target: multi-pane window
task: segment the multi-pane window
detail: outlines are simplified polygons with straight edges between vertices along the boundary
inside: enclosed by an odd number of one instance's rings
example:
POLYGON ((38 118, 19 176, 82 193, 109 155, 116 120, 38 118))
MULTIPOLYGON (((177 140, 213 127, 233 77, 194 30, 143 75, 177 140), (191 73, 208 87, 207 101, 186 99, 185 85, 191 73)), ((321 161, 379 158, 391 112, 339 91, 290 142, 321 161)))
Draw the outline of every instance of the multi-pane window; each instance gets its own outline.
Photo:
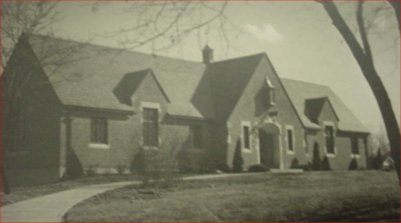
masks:
POLYGON ((202 148, 203 146, 203 130, 201 125, 191 125, 190 127, 190 131, 191 137, 193 148, 202 148))
POLYGON ((275 88, 269 88, 269 99, 270 105, 272 105, 276 104, 275 88))
POLYGON ((334 130, 333 126, 326 126, 325 129, 325 133, 326 145, 327 153, 330 154, 335 154, 334 145, 335 147, 334 136, 334 130))
POLYGON ((143 142, 145 146, 158 146, 159 131, 158 114, 158 109, 150 108, 143 108, 143 142))
POLYGON ((293 130, 291 129, 287 129, 287 144, 288 142, 287 146, 289 147, 287 147, 289 151, 294 151, 293 135, 293 130))
POLYGON ((250 127, 248 126, 242 126, 243 142, 243 149, 250 149, 250 127))
POLYGON ((91 141, 92 143, 107 144, 108 142, 108 130, 107 119, 103 118, 96 117, 92 117, 91 120, 91 141))
POLYGON ((275 87, 274 87, 271 82, 268 78, 266 79, 268 91, 268 99, 269 105, 275 105, 276 103, 275 87))
POLYGON ((357 155, 359 154, 359 149, 358 138, 356 137, 352 137, 351 140, 351 144, 352 154, 357 155))

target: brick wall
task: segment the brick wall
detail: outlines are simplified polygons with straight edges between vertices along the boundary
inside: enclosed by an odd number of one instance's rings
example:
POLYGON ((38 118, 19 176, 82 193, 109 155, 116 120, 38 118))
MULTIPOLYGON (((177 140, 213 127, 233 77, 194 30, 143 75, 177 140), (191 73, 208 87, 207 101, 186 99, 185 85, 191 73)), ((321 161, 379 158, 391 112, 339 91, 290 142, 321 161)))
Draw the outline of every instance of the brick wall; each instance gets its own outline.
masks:
POLYGON ((151 76, 147 75, 131 99, 134 114, 130 115, 113 114, 109 112, 93 112, 77 111, 72 114, 72 147, 76 152, 85 170, 86 169, 92 169, 100 173, 116 173, 118 167, 126 167, 127 173, 134 157, 139 151, 143 143, 142 134, 142 106, 152 106, 159 109, 159 150, 175 150, 174 156, 180 155, 189 158, 186 160, 198 167, 205 162, 208 153, 211 152, 211 143, 210 124, 202 120, 196 120, 183 117, 172 117, 166 114, 166 105, 167 101, 151 76), (103 117, 108 119, 108 143, 107 147, 101 147, 91 146, 90 139, 90 117, 94 116, 103 117), (202 126, 203 132, 203 142, 204 148, 193 148, 190 139, 190 126, 195 124, 202 126))

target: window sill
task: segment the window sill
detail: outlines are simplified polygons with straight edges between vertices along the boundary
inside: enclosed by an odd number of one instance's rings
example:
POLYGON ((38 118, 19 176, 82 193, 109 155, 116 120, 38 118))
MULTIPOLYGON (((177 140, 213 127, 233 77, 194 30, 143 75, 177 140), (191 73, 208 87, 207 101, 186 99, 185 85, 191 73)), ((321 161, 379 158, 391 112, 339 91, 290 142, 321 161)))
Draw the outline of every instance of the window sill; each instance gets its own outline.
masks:
POLYGON ((89 143, 88 146, 90 149, 110 149, 110 145, 109 144, 93 143, 89 143))
POLYGON ((159 150, 159 147, 157 146, 143 146, 143 149, 146 150, 159 150))
POLYGON ((327 157, 332 158, 336 157, 336 154, 330 153, 326 153, 326 155, 327 157))
POLYGON ((244 153, 252 153, 252 151, 251 150, 247 148, 243 148, 242 151, 244 153))
POLYGON ((354 158, 359 159, 360 157, 360 155, 358 154, 351 154, 351 158, 354 158))
POLYGON ((287 155, 294 155, 296 153, 294 151, 288 150, 287 151, 287 155))

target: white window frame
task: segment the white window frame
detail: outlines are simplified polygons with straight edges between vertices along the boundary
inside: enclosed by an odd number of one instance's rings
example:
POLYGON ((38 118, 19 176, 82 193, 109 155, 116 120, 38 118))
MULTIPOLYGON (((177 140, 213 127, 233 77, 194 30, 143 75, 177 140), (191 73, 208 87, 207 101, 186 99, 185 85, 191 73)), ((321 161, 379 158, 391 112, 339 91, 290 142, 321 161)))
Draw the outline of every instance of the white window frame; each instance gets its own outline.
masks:
POLYGON ((324 141, 325 155, 328 157, 336 157, 337 152, 336 143, 336 130, 335 126, 333 122, 325 121, 323 121, 323 133, 324 141), (333 129, 333 152, 335 153, 328 153, 328 151, 326 139, 326 128, 327 126, 331 126, 333 129))
POLYGON ((251 152, 252 146, 252 141, 251 126, 251 122, 249 121, 241 121, 241 148, 243 152, 251 152), (245 148, 244 131, 243 132, 244 127, 248 127, 249 131, 248 137, 250 138, 248 140, 249 144, 249 148, 245 148))
POLYGON ((144 123, 143 116, 143 112, 145 108, 153 109, 157 109, 158 113, 158 123, 159 127, 158 138, 158 144, 159 146, 148 146, 144 145, 144 139, 142 134, 141 139, 141 145, 143 145, 143 148, 146 149, 159 149, 159 148, 162 142, 161 138, 160 129, 161 115, 160 117, 161 111, 161 107, 159 103, 151 102, 146 102, 146 101, 140 103, 140 110, 141 114, 140 118, 141 122, 141 128, 143 128, 143 121, 144 123))
MULTIPOLYGON (((110 149, 109 131, 109 119, 101 117, 106 121, 106 131, 107 131, 106 135, 107 139, 107 143, 103 143, 91 142, 91 139, 89 139, 88 148, 91 149, 102 149, 106 150, 110 149)), ((92 122, 92 119, 95 118, 101 118, 96 116, 93 116, 89 118, 89 122, 92 122)), ((92 130, 90 125, 89 130, 91 135, 92 134, 92 130)))
POLYGON ((287 154, 295 154, 295 129, 293 125, 285 125, 285 138, 286 150, 287 154), (292 133, 292 137, 291 137, 293 150, 290 150, 289 147, 289 138, 288 131, 291 131, 292 133))
POLYGON ((106 149, 104 150, 110 149, 110 144, 94 143, 89 143, 88 146, 90 149, 106 149))

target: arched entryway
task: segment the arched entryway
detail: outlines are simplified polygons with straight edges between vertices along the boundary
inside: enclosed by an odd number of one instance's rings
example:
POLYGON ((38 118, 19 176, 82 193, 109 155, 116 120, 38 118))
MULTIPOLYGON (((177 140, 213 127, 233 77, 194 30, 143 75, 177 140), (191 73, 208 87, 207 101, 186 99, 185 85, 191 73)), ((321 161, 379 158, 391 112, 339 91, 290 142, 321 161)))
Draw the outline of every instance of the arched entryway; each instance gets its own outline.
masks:
POLYGON ((260 163, 263 164, 269 168, 274 169, 280 168, 280 146, 279 137, 280 131, 278 127, 278 126, 269 123, 267 124, 261 128, 259 128, 259 139, 260 159, 260 163))

